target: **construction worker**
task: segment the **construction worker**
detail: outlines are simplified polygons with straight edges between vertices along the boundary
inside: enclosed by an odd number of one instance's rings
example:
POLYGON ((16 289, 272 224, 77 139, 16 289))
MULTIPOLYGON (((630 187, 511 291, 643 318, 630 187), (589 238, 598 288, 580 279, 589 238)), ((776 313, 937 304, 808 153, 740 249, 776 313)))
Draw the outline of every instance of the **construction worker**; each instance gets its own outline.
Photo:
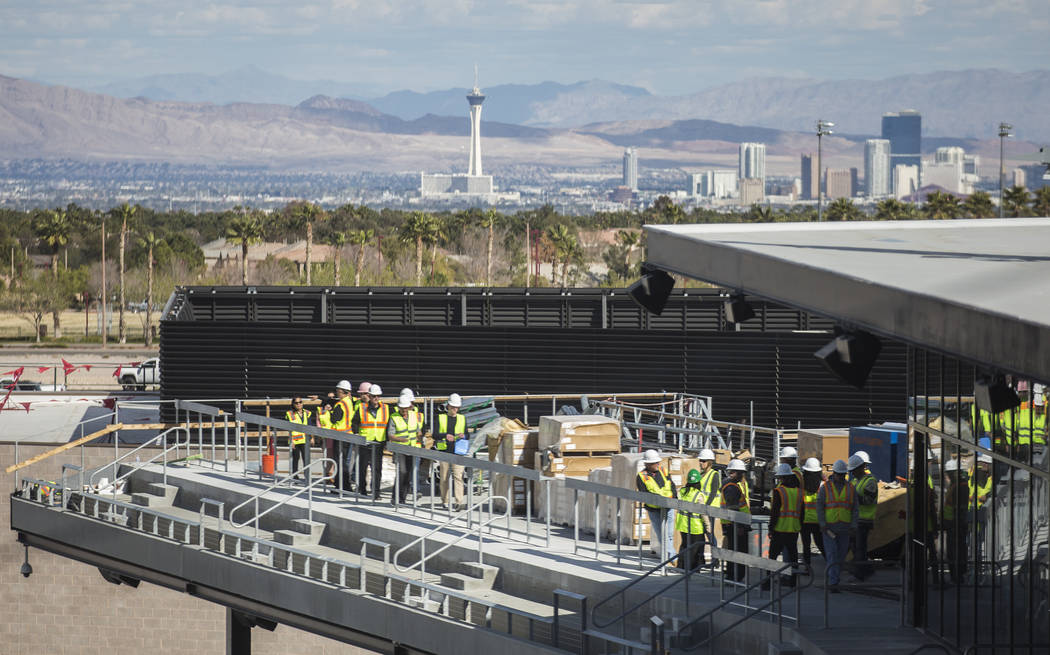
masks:
MULTIPOLYGON (((345 379, 338 382, 336 386, 334 400, 327 414, 326 420, 329 428, 343 432, 350 432, 350 421, 354 411, 354 400, 351 394, 353 389, 351 383, 345 379)), ((340 455, 347 446, 333 439, 326 439, 325 443, 326 457, 336 462, 340 462, 340 455)), ((331 464, 325 463, 325 476, 331 479, 333 488, 337 483, 334 476, 335 472, 331 464)), ((349 490, 346 478, 348 474, 344 469, 342 477, 342 485, 344 489, 349 490)))
MULTIPOLYGON (((715 455, 711 449, 703 448, 699 454, 701 480, 700 485, 701 493, 699 502, 714 507, 721 507, 721 495, 722 477, 720 472, 715 466, 715 455)), ((706 516, 701 518, 704 522, 704 532, 706 541, 716 548, 719 546, 714 530, 713 522, 706 516)))
POLYGON ((369 469, 371 469, 373 499, 379 499, 382 474, 382 455, 387 433, 390 414, 388 406, 381 401, 382 390, 379 384, 371 384, 365 402, 360 402, 351 422, 351 431, 355 434, 365 437, 369 444, 369 452, 363 451, 358 455, 358 472, 357 489, 359 494, 367 494, 366 478, 369 469))
POLYGON ((859 506, 854 486, 845 478, 848 471, 847 463, 840 459, 834 462, 831 477, 821 485, 817 495, 817 518, 821 533, 824 537, 826 558, 828 565, 827 585, 832 593, 839 593, 839 587, 841 567, 847 555, 852 535, 857 531, 859 517, 859 506))
POLYGON ((814 542, 826 561, 826 554, 824 541, 817 517, 816 502, 820 487, 824 480, 820 461, 815 458, 808 458, 802 466, 804 511, 801 533, 802 551, 801 556, 805 573, 812 573, 812 549, 814 542))
POLYGON ((971 510, 976 527, 974 536, 975 542, 975 549, 976 575, 981 576, 983 569, 984 544, 989 518, 989 505, 994 484, 994 478, 992 474, 992 466, 993 462, 991 456, 981 453, 977 458, 975 464, 968 473, 969 498, 971 510))
MULTIPOLYGON (((358 447, 348 444, 344 444, 344 465, 343 486, 344 490, 353 491, 353 487, 358 475, 356 472, 356 464, 358 457, 358 447)), ((352 412, 348 423, 347 432, 352 434, 353 420, 354 416, 358 413, 360 405, 363 403, 367 404, 367 392, 371 386, 371 382, 363 381, 358 386, 353 396, 352 407, 352 412)))
MULTIPOLYGON (((305 468, 309 466, 310 461, 306 435, 302 432, 292 431, 290 435, 292 446, 292 459, 291 463, 292 473, 295 479, 299 479, 300 462, 305 468)), ((304 403, 301 396, 293 396, 290 409, 286 411, 285 420, 301 425, 315 425, 314 413, 304 407, 304 403)), ((311 436, 310 441, 312 446, 313 439, 311 436)))
MULTIPOLYGON (((686 511, 679 511, 676 516, 675 523, 675 529, 680 535, 680 545, 678 559, 678 567, 689 573, 696 570, 705 564, 705 527, 702 514, 686 511)), ((679 492, 679 499, 685 502, 696 503, 702 503, 702 473, 697 469, 690 469, 687 478, 687 483, 679 492)))
MULTIPOLYGON (((425 413, 418 408, 422 405, 416 403, 416 399, 414 391, 410 388, 406 387, 401 390, 398 397, 407 396, 412 401, 412 405, 410 409, 415 416, 417 422, 420 427, 419 434, 420 447, 424 446, 424 436, 429 433, 425 419, 425 413)), ((416 460, 415 466, 417 474, 418 484, 417 488, 421 494, 425 488, 429 492, 429 486, 431 470, 431 460, 421 457, 416 460)))
POLYGON ((858 451, 849 458, 848 465, 850 476, 850 481, 856 492, 859 509, 858 523, 853 548, 854 573, 858 579, 863 580, 869 577, 874 572, 867 558, 868 546, 868 536, 873 528, 878 502, 878 485, 877 481, 867 468, 870 460, 865 451, 858 451))
MULTIPOLYGON (((387 427, 387 438, 388 442, 410 447, 420 448, 420 434, 423 427, 418 421, 419 413, 413 408, 413 397, 402 393, 397 400, 397 412, 391 415, 387 427)), ((415 474, 415 457, 398 452, 397 457, 399 472, 398 492, 392 496, 392 504, 406 502, 415 474)))
MULTIPOLYGON (((466 439, 466 423, 465 416, 459 413, 462 403, 462 397, 456 393, 451 393, 446 403, 446 412, 437 416, 437 430, 434 436, 434 449, 441 452, 454 453, 456 442, 462 439, 466 439)), ((463 480, 464 466, 442 461, 439 467, 440 492, 443 507, 450 507, 450 485, 455 510, 460 509, 464 501, 464 485, 463 480)))
MULTIPOLYGON (((650 449, 645 452, 642 460, 644 468, 638 474, 636 478, 636 486, 639 491, 652 493, 667 498, 677 498, 677 489, 665 470, 661 469, 662 459, 657 451, 650 449)), ((650 544, 660 556, 661 560, 666 560, 673 551, 673 541, 674 511, 654 505, 645 504, 649 519, 652 533, 650 544)))
MULTIPOLYGON (((773 491, 771 507, 769 541, 769 558, 775 560, 783 553, 783 562, 791 564, 792 572, 787 581, 788 586, 795 586, 797 577, 798 553, 798 542, 804 510, 802 488, 795 472, 787 462, 781 462, 775 472, 778 483, 773 491)), ((762 589, 769 589, 770 583, 768 578, 762 585, 762 589)))
POLYGON ((965 471, 961 469, 958 459, 953 458, 946 463, 944 469, 945 481, 941 517, 946 540, 945 551, 951 582, 957 585, 961 583, 967 571, 968 515, 969 492, 965 471))
POLYGON ((790 469, 795 473, 800 487, 803 485, 803 476, 802 471, 798 464, 798 451, 793 447, 787 446, 782 448, 779 459, 780 463, 784 463, 788 464, 790 469))
MULTIPOLYGON (((746 467, 740 459, 732 459, 726 469, 727 480, 721 488, 721 506, 725 509, 750 514, 749 493, 749 487, 744 475, 746 471, 746 467)), ((748 553, 748 537, 750 530, 750 524, 739 523, 724 519, 722 520, 724 547, 729 550, 744 553, 748 553)), ((726 579, 742 582, 746 580, 746 565, 727 563, 726 572, 726 579)))

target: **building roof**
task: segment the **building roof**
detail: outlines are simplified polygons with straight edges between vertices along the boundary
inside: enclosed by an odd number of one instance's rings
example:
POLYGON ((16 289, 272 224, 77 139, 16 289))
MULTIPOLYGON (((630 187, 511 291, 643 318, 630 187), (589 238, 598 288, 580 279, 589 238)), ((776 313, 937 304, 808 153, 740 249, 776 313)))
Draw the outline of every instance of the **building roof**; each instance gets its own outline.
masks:
POLYGON ((659 268, 783 303, 920 346, 956 355, 995 369, 1050 381, 1050 218, 935 221, 890 221, 850 223, 646 226, 649 262, 659 268))

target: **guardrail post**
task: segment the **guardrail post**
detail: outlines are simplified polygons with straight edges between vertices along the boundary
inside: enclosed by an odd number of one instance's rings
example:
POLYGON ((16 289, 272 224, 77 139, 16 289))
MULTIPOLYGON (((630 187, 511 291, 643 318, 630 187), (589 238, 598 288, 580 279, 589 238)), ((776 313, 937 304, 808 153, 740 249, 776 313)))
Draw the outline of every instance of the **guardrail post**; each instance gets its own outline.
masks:
POLYGON ((587 622, 588 618, 587 603, 587 598, 583 596, 580 600, 581 634, 581 655, 586 655, 589 651, 589 638, 587 634, 587 622))
POLYGON ((650 651, 651 655, 657 655, 664 652, 664 632, 665 628, 663 620, 657 616, 652 616, 650 619, 650 651))

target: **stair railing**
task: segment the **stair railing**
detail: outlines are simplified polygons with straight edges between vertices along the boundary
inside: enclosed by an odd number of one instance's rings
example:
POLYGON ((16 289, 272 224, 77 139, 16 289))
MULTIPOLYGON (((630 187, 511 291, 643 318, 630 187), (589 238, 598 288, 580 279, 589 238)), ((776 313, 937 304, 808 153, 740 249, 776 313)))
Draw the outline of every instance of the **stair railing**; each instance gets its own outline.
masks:
POLYGON ((393 561, 396 570, 405 573, 418 567, 420 574, 420 582, 425 582, 426 562, 462 540, 476 532, 478 540, 478 564, 483 563, 484 528, 500 519, 508 519, 511 508, 511 504, 507 498, 502 496, 489 496, 478 501, 466 509, 457 513, 441 524, 401 548, 394 554, 393 561), (426 540, 438 532, 451 528, 453 523, 471 514, 474 510, 478 510, 478 520, 475 528, 468 521, 468 526, 454 539, 428 554, 426 550, 426 540), (489 519, 483 519, 483 506, 495 500, 504 500, 505 511, 503 514, 490 514, 489 519), (398 563, 401 555, 418 545, 420 549, 420 559, 407 567, 398 563))
POLYGON ((163 474, 163 483, 167 485, 167 461, 168 453, 172 451, 178 452, 182 448, 189 449, 190 433, 187 428, 180 426, 175 426, 164 431, 109 463, 95 470, 89 478, 89 484, 94 487, 99 476, 102 472, 113 466, 114 479, 110 482, 113 495, 117 494, 118 483, 126 480, 145 466, 155 463, 158 459, 162 461, 163 474), (155 447, 158 442, 162 445, 161 451, 144 462, 136 462, 127 473, 118 476, 120 463, 133 455, 146 448, 155 447), (176 440, 172 445, 168 446, 168 434, 177 431, 185 432, 186 437, 185 441, 176 440))
POLYGON ((337 464, 333 459, 323 458, 312 461, 304 467, 303 471, 306 476, 307 483, 292 494, 284 497, 263 511, 259 512, 259 499, 275 489, 288 484, 300 471, 292 471, 286 476, 279 479, 255 495, 236 506, 230 512, 228 521, 233 528, 241 529, 254 522, 255 537, 259 536, 260 519, 264 516, 304 493, 308 493, 308 520, 312 520, 312 503, 313 489, 318 486, 334 479, 337 464), (249 505, 254 505, 254 515, 238 523, 234 518, 237 513, 249 505), (331 473, 313 478, 313 469, 318 465, 324 466, 331 465, 331 473))

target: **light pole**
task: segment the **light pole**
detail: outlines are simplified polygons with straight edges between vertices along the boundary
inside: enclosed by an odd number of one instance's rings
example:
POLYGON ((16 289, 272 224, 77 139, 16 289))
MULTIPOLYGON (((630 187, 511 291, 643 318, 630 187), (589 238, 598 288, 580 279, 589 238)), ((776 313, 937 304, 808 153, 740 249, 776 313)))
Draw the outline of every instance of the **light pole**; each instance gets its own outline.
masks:
POLYGON ((822 199, 823 195, 822 174, 822 137, 825 135, 830 135, 834 133, 830 128, 836 125, 832 122, 818 119, 817 124, 818 147, 817 170, 817 185, 818 207, 818 222, 822 222, 822 199))
POLYGON ((999 218, 1004 218, 1004 199, 1003 194, 1004 190, 1005 168, 1004 160, 1005 146, 1005 138, 1013 136, 1010 132, 1013 126, 1004 122, 999 124, 1000 150, 999 201, 999 218))

